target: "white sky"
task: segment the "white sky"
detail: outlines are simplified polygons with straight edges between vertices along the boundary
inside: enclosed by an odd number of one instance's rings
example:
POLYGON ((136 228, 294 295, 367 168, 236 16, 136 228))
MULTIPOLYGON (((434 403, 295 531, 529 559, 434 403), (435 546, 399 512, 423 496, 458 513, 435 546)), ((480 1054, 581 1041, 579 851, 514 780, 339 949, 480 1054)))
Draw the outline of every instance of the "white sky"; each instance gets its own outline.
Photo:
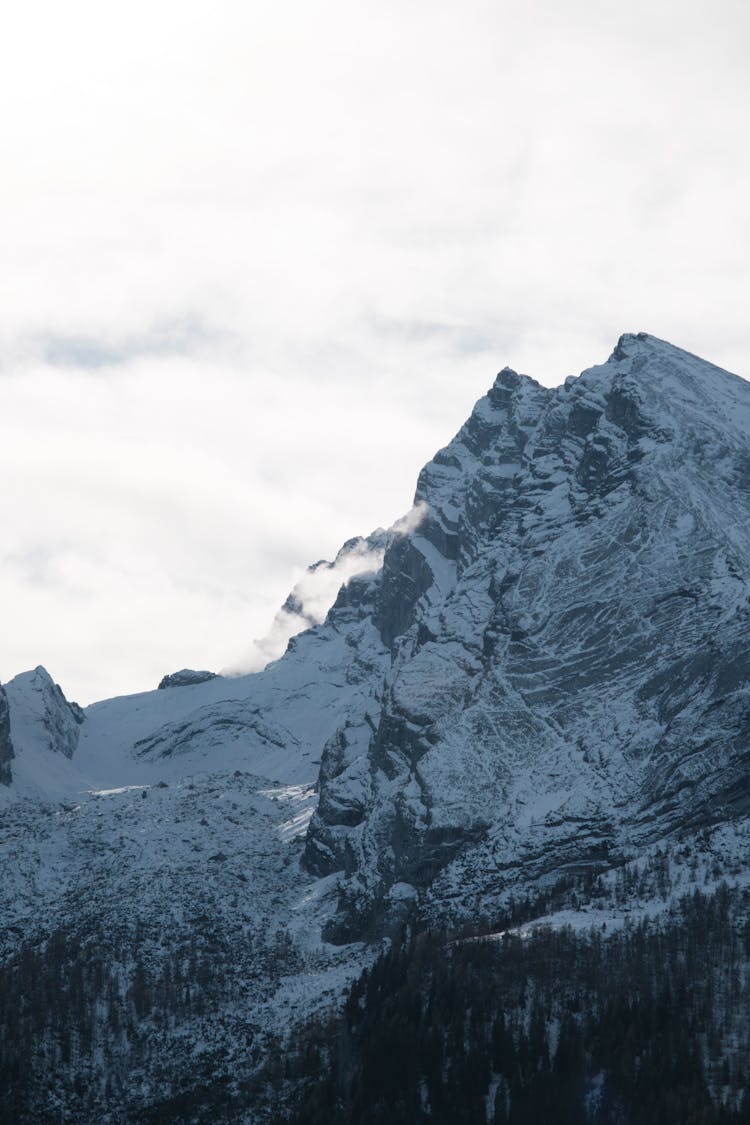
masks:
POLYGON ((505 363, 551 384, 606 358, 621 332, 646 330, 750 377, 750 66, 750 6, 746 1, 470 0, 222 0, 113 4, 27 0, 4 13, 0 54, 0 680, 42 662, 70 696, 81 701, 153 687, 163 674, 183 666, 218 668, 242 661, 308 562, 334 555, 345 538, 389 524, 410 507, 418 468, 454 433, 505 363))

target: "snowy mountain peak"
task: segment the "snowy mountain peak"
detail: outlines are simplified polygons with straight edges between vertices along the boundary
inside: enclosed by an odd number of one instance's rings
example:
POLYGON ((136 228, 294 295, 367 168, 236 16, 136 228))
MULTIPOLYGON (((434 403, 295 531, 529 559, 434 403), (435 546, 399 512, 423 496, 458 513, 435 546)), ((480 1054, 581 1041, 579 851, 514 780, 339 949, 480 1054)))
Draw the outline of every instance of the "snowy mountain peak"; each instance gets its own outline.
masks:
POLYGON ((638 333, 626 333, 621 335, 608 362, 624 360, 638 354, 642 354, 655 346, 662 346, 671 349, 671 345, 644 332, 638 333))
POLYGON ((590 372, 597 372, 611 378, 613 374, 623 376, 631 375, 638 376, 643 384, 649 383, 658 386, 663 380, 671 391, 682 386, 683 390, 700 386, 705 390, 723 387, 724 393, 735 394, 744 399, 749 393, 747 381, 721 368, 698 356, 661 339, 646 333, 622 335, 606 364, 584 371, 580 378, 584 379, 590 372))
POLYGON ((6 684, 4 691, 7 699, 10 734, 16 753, 13 773, 22 779, 28 772, 44 781, 46 768, 53 769, 49 762, 50 754, 71 759, 78 744, 84 713, 78 705, 67 701, 62 691, 42 665, 20 674, 6 684))
POLYGON ((645 357, 649 360, 657 360, 661 357, 675 361, 690 361, 703 365, 716 371, 722 370, 699 357, 667 341, 646 332, 626 333, 621 335, 607 363, 616 363, 637 357, 645 357))
POLYGON ((609 361, 552 390, 505 368, 452 442, 421 470, 416 493, 428 513, 418 531, 387 548, 380 580, 378 624, 391 653, 383 710, 363 763, 337 745, 321 773, 321 800, 308 834, 307 859, 312 871, 349 873, 342 886, 341 936, 389 917, 390 887, 407 884, 457 909, 483 885, 483 870, 504 870, 507 880, 564 871, 686 828, 749 812, 741 793, 749 767, 743 739, 750 660, 745 641, 750 602, 750 384, 652 336, 624 335, 609 361))

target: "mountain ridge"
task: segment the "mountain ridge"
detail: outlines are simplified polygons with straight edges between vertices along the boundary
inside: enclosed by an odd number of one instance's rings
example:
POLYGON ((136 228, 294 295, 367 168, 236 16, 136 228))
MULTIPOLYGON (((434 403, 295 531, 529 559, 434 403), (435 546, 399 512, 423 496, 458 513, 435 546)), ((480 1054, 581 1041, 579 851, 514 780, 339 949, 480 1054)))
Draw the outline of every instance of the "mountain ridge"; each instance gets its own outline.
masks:
MULTIPOLYGON (((655 802, 659 791, 667 826, 669 806, 681 782, 667 775, 680 771, 675 749, 649 765, 646 743, 664 737, 669 722, 633 697, 628 720, 644 745, 612 756, 609 771, 591 766, 586 742, 623 742, 599 707, 593 729, 575 731, 573 752, 560 733, 573 726, 550 693, 566 699, 584 687, 595 657, 607 662, 607 676, 618 678, 618 665, 642 662, 649 652, 614 652, 604 625, 577 624, 592 648, 588 661, 573 651, 550 654, 550 644, 565 649, 563 631, 535 652, 532 636, 540 627, 551 603, 532 606, 529 594, 559 597, 566 585, 571 602, 567 628, 578 618, 575 568, 583 550, 603 587, 598 612, 624 634, 624 620, 636 633, 644 611, 639 591, 629 602, 608 576, 617 554, 625 567, 625 584, 649 585, 667 598, 661 616, 683 625, 702 585, 713 591, 712 610, 742 570, 747 536, 740 535, 747 511, 745 488, 750 422, 748 384, 648 335, 621 337, 608 363, 587 370, 560 388, 548 389, 505 368, 465 425, 421 472, 415 497, 427 507, 427 516, 411 538, 386 550, 382 574, 380 621, 400 614, 395 628, 382 630, 393 664, 386 677, 392 703, 375 737, 366 776, 382 793, 359 823, 339 825, 329 812, 337 800, 351 809, 353 789, 338 748, 321 776, 321 802, 308 834, 307 859, 313 870, 347 872, 352 897, 342 893, 343 935, 348 916, 386 914, 388 885, 407 883, 423 889, 454 853, 472 851, 474 832, 482 838, 492 830, 494 810, 466 775, 481 777, 488 793, 503 792, 503 774, 514 768, 501 755, 473 754, 467 743, 488 745, 488 733, 513 762, 524 739, 491 731, 493 713, 540 741, 568 777, 585 776, 589 796, 574 813, 569 847, 579 863, 589 825, 591 854, 624 846, 608 825, 645 785, 655 802), (493 684, 499 709, 486 700, 477 709, 476 728, 456 744, 455 729, 467 723, 467 686, 498 668, 502 654, 515 662, 511 676, 493 684), (649 543, 648 520, 676 514, 678 566, 660 565, 658 544, 649 543), (725 433, 727 394, 740 399, 730 430, 741 435, 733 463, 725 447, 712 448, 709 439, 725 433), (739 503, 730 514, 706 473, 706 461, 738 486, 739 503), (714 575, 698 568, 691 585, 690 544, 699 532, 718 569, 714 575), (556 564, 564 580, 549 590, 548 561, 562 553, 556 564), (684 436, 674 429, 677 409, 687 421, 684 436), (460 664, 445 658, 451 645, 460 650, 460 664), (454 707, 445 707, 454 674, 454 707), (455 585, 472 585, 463 598, 455 585), (396 857, 384 858, 397 839, 396 857)), ((677 653, 665 675, 679 683, 700 674, 701 661, 728 687, 746 675, 747 659, 741 633, 723 660, 677 653)), ((741 791, 747 763, 742 755, 733 764, 727 737, 721 769, 703 771, 714 780, 712 798, 743 804, 741 791), (721 791, 719 773, 735 778, 721 791)), ((711 613, 693 640, 708 644, 715 624, 711 613)), ((699 823, 710 817, 709 796, 690 814, 699 823)), ((745 614, 747 571, 735 582, 745 614)), ((549 789, 545 761, 536 784, 549 789)), ((464 866, 457 881, 473 885, 464 866)), ((373 795, 357 797, 363 810, 373 795)), ((510 821, 516 834, 524 817, 510 821)), ((647 827, 649 802, 640 814, 647 827)))

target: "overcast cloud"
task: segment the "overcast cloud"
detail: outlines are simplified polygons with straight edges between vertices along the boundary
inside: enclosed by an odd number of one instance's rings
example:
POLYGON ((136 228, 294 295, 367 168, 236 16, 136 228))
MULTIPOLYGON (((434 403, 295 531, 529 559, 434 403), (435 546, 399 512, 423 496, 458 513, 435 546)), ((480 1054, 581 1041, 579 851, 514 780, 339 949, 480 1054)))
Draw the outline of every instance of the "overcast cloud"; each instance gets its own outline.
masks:
POLYGON ((606 357, 620 332, 647 330, 750 376, 749 204, 750 10, 743 0, 641 2, 346 2, 133 2, 126 4, 28 2, 5 17, 0 52, 1 144, 0 273, 0 679, 41 662, 80 701, 149 687, 174 668, 232 666, 248 652, 308 563, 410 510, 418 467, 452 435, 505 363, 552 384, 606 357))

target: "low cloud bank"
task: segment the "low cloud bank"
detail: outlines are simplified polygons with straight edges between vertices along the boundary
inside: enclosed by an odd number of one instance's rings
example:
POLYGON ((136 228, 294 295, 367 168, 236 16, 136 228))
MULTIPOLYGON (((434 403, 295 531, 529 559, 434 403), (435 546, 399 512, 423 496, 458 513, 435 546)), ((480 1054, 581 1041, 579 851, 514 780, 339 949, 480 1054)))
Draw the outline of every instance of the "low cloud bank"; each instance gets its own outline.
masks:
POLYGON ((424 520, 429 510, 429 506, 426 501, 419 501, 410 511, 396 521, 389 530, 392 535, 406 535, 411 534, 418 529, 424 520))
POLYGON ((286 650, 289 640, 295 635, 324 621, 341 588, 358 576, 379 571, 382 567, 386 548, 395 537, 410 534, 418 528, 427 513, 428 505, 421 501, 387 531, 379 530, 368 537, 349 541, 339 552, 333 562, 322 560, 312 565, 295 585, 285 603, 276 614, 270 630, 264 637, 254 641, 251 653, 234 666, 224 669, 224 674, 237 675, 260 671, 269 663, 281 657, 286 650))

